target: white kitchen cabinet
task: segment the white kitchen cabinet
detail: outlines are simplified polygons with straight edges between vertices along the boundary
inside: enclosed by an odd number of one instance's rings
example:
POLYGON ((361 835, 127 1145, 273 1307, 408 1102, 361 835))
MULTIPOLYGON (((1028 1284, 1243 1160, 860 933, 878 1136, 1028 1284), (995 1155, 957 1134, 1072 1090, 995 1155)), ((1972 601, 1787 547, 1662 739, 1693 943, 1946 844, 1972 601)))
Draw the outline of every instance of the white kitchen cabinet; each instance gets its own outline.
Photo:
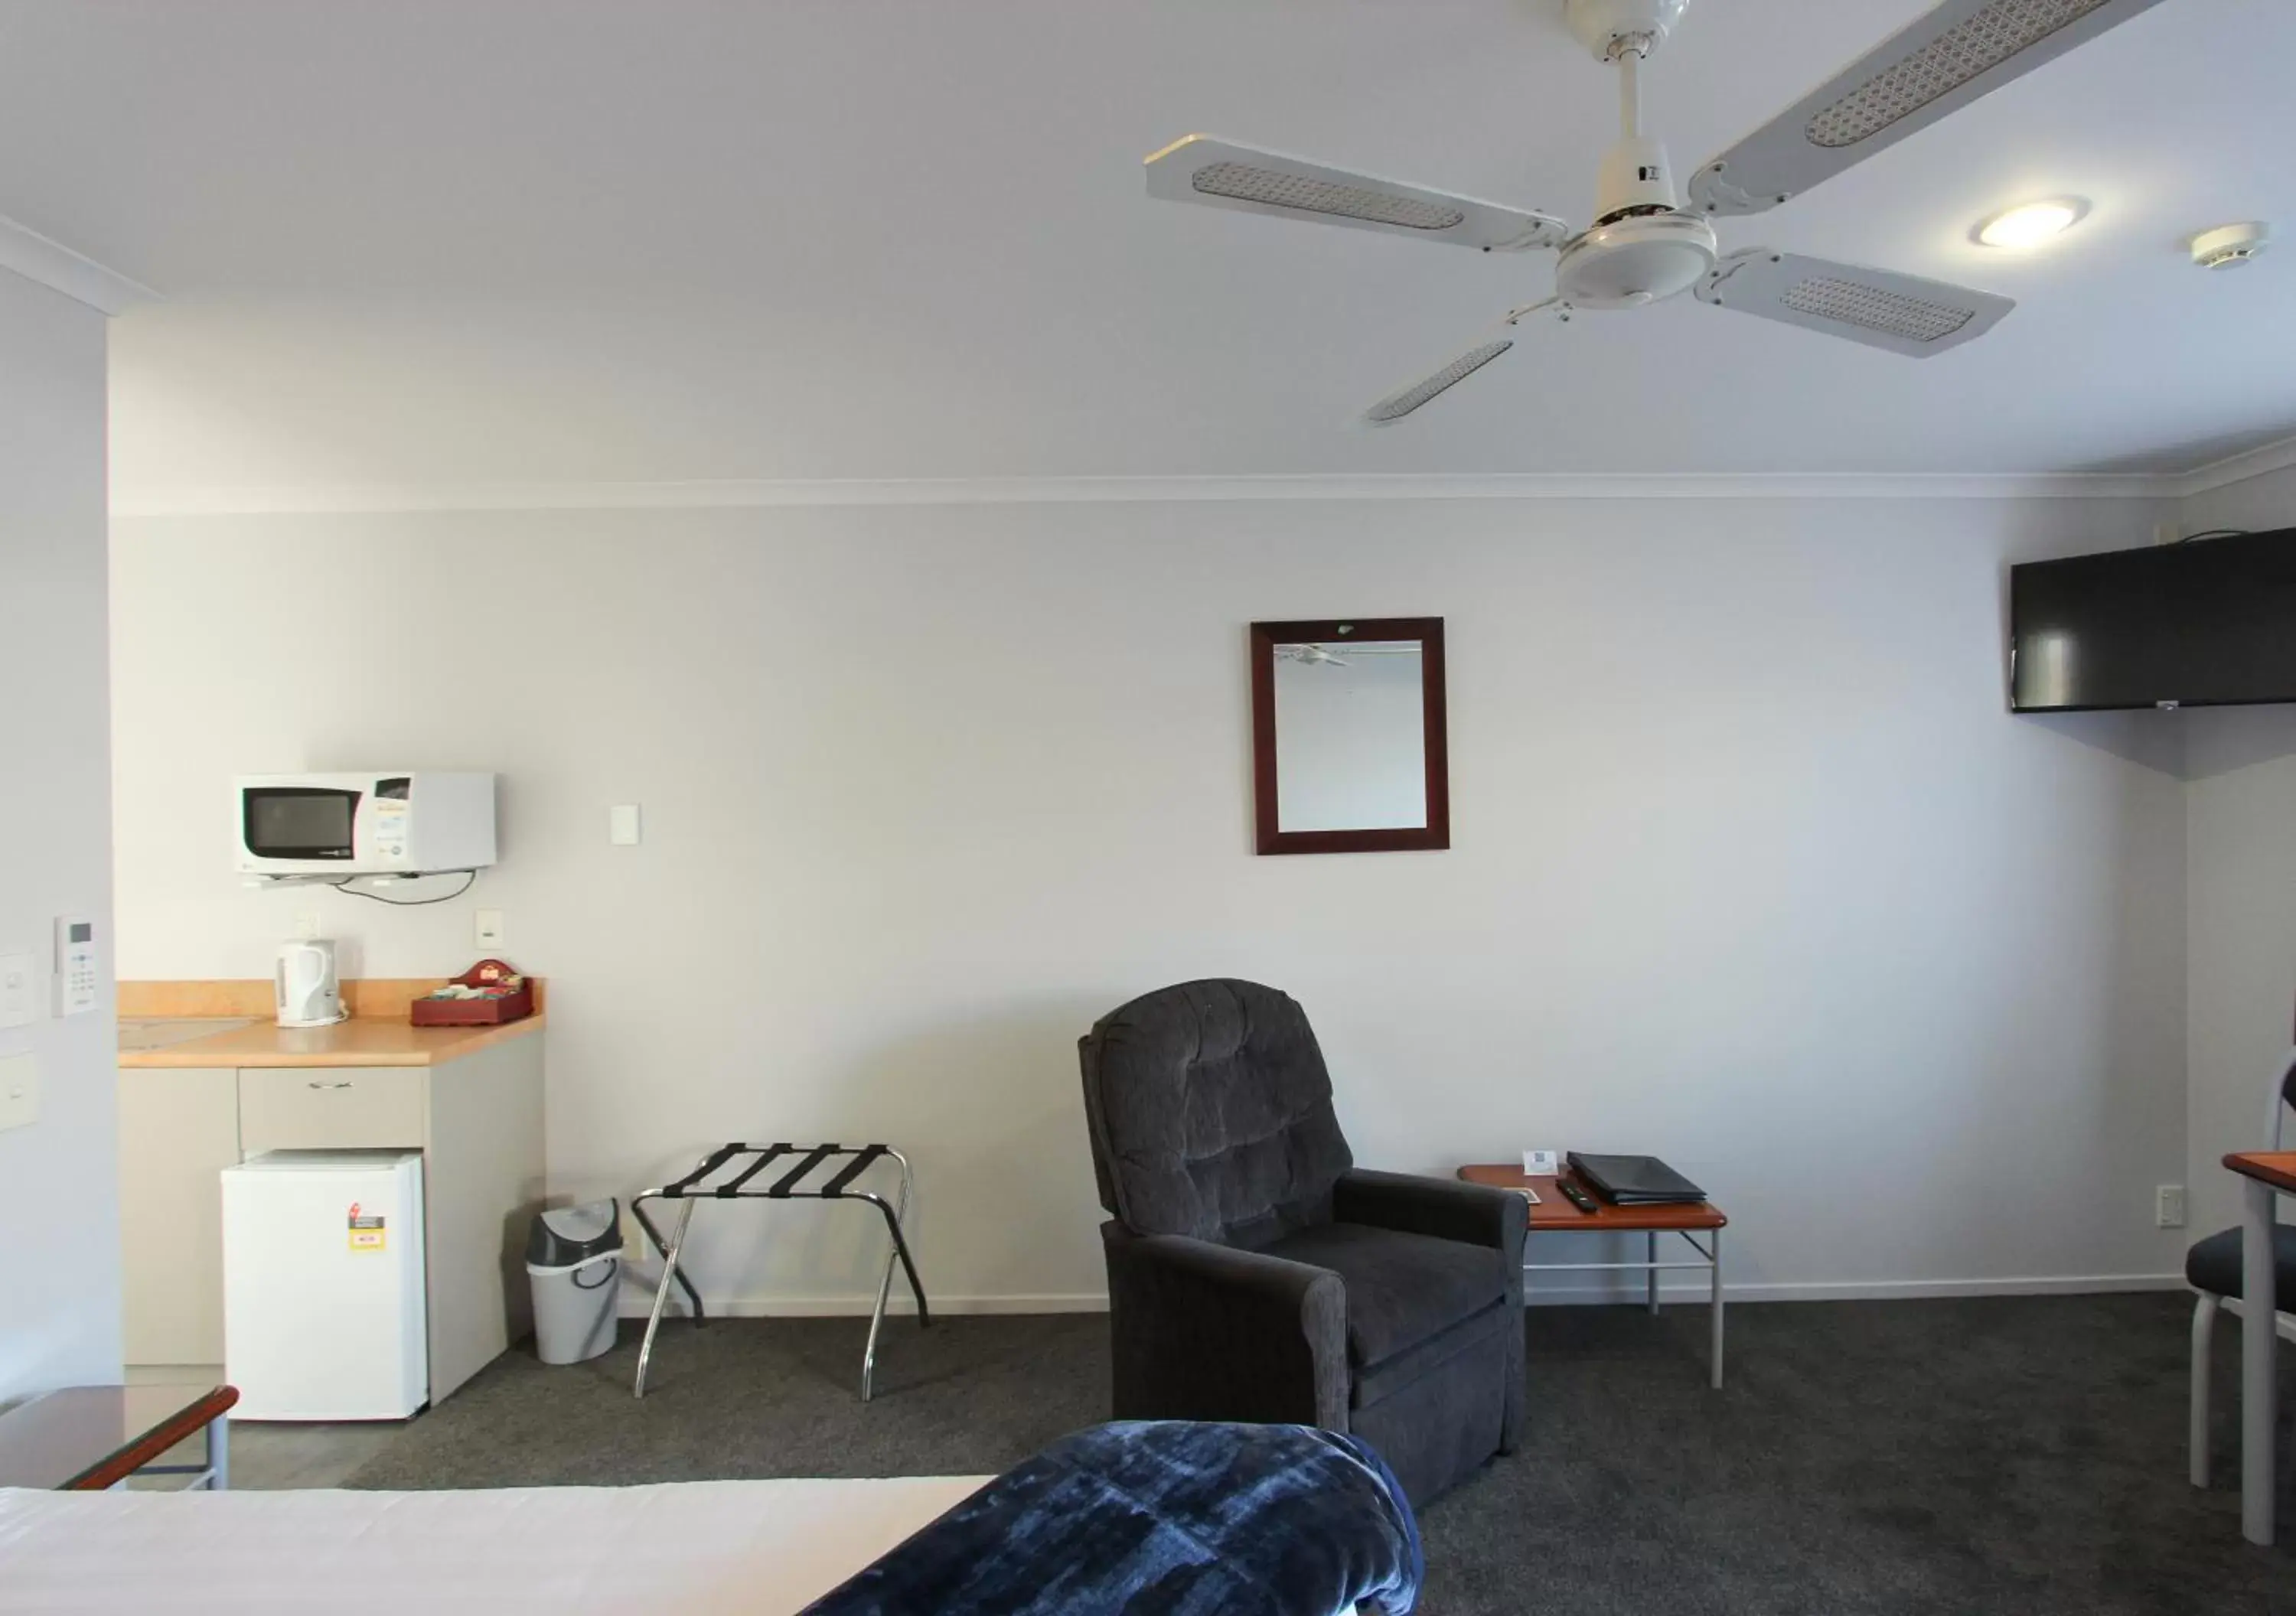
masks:
MULTIPOLYGON (((289 1053, 305 1064, 195 1067, 185 1065, 123 1065, 119 1072, 120 1157, 127 1362, 133 1365, 223 1363, 220 1170, 271 1150, 418 1149, 423 1153, 424 1261, 430 1400, 439 1401, 532 1327, 521 1252, 529 1223, 544 1204, 544 1044, 538 1024, 490 1039, 456 1029, 360 1029, 357 1022, 298 1038, 289 1053), (406 1046, 404 1064, 373 1065, 371 1056, 329 1060, 327 1044, 371 1045, 381 1039, 406 1046)), ((204 1046, 247 1048, 282 1035, 263 1026, 204 1046)), ((182 1059, 183 1045, 144 1059, 182 1059)))
POLYGON ((238 1073, 234 1068, 122 1067, 119 1073, 119 1165, 123 1271, 123 1349, 128 1364, 209 1366, 223 1362, 223 1338, 219 1171, 240 1162, 238 1073))

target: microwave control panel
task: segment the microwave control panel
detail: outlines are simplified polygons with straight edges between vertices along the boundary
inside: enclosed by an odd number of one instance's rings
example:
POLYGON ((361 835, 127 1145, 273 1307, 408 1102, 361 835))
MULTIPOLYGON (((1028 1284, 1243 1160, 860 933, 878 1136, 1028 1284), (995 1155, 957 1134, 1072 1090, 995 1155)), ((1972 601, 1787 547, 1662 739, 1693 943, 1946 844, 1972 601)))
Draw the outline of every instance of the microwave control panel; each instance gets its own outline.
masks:
POLYGON ((381 858, 397 861, 406 857, 406 831, 411 781, 404 777, 378 779, 370 803, 373 826, 373 843, 376 853, 381 858))
POLYGON ((94 921, 85 918, 64 917, 56 922, 55 951, 58 1016, 66 1016, 94 1011, 99 996, 94 921))

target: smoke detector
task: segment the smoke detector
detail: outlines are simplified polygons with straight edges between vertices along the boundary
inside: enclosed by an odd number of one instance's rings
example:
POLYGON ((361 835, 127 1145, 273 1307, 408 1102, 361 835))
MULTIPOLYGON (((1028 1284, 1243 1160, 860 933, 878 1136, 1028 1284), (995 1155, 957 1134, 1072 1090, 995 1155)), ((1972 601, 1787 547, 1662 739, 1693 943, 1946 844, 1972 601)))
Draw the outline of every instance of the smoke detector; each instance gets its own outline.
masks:
POLYGON ((2216 228, 2199 234, 2190 243, 2194 265, 2208 270, 2218 270, 2243 265, 2259 257, 2268 246, 2269 227, 2261 222, 2249 222, 2216 228))

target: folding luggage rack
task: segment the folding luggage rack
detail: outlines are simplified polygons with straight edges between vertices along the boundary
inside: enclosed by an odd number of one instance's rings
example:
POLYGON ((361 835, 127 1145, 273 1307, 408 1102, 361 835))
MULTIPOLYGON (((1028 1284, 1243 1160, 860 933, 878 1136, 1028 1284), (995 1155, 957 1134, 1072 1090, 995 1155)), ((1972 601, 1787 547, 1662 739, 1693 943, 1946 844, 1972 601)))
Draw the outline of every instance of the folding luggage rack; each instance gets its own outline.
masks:
POLYGON ((632 1201, 632 1212, 665 1261, 639 1355, 633 1394, 644 1397, 651 1357, 673 1280, 685 1292, 697 1328, 705 1319, 700 1295, 679 1265, 679 1258, 695 1204, 704 1199, 858 1201, 873 1205, 882 1214, 890 1237, 865 1351, 861 1383, 861 1400, 870 1400, 875 1350, 889 1297, 895 1259, 898 1260, 916 1300, 921 1328, 930 1326, 929 1307, 903 1232, 914 1182, 910 1163, 901 1153, 882 1143, 851 1148, 836 1144, 801 1146, 783 1142, 759 1147, 735 1142, 714 1150, 683 1179, 641 1193, 632 1201), (901 1175, 897 1203, 890 1204, 877 1192, 850 1188, 880 1158, 898 1163, 901 1175), (644 1208, 652 1200, 682 1201, 675 1228, 666 1243, 644 1208), (792 1155, 800 1158, 767 1188, 748 1187, 767 1166, 792 1155), (816 1188, 799 1188, 817 1169, 837 1157, 850 1157, 816 1188), (704 1182, 744 1157, 754 1157, 716 1183, 704 1182))

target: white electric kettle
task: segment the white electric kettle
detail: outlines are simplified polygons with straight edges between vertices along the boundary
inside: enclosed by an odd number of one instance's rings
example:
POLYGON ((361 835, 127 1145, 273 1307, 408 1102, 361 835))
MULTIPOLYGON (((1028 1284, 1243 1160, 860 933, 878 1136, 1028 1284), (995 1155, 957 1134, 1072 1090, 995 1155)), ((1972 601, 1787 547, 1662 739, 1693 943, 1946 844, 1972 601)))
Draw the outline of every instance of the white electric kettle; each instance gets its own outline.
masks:
POLYGON ((347 1018, 340 993, 334 941, 328 939, 297 939, 281 944, 275 975, 277 1024, 283 1027, 314 1027, 336 1024, 347 1018))

